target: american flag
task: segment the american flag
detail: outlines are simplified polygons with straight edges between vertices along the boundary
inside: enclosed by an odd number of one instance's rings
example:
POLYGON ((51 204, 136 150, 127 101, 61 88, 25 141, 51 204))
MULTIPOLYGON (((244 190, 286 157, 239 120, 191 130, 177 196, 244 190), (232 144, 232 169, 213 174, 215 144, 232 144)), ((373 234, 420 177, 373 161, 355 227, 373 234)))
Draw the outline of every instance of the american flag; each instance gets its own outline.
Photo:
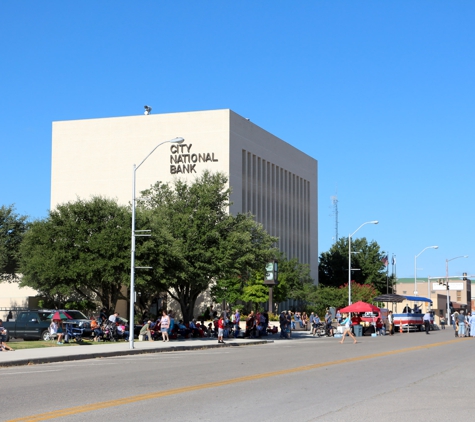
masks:
POLYGON ((384 265, 386 268, 388 265, 388 257, 387 255, 385 256, 381 259, 381 261, 384 265))

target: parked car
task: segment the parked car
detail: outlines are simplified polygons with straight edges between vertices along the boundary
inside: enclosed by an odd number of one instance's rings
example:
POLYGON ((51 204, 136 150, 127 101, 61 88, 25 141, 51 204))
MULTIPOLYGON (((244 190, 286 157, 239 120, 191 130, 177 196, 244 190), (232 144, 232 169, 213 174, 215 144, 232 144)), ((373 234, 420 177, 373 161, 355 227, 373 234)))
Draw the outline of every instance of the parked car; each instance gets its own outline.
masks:
POLYGON ((7 331, 7 342, 11 338, 15 338, 29 340, 37 340, 41 339, 46 340, 48 337, 48 332, 52 315, 56 312, 60 312, 68 315, 72 318, 67 320, 67 321, 75 326, 83 329, 84 331, 83 335, 86 337, 91 335, 90 321, 82 312, 75 310, 60 310, 43 309, 39 310, 31 310, 19 312, 17 318, 8 322, 4 322, 3 325, 7 331))

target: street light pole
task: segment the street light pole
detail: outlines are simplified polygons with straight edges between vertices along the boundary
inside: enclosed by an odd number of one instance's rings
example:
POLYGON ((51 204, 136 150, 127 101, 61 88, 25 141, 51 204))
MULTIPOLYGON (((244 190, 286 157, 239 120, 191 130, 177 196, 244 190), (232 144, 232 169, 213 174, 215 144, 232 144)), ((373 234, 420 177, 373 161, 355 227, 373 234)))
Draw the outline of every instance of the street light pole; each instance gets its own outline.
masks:
POLYGON ((364 223, 358 227, 358 229, 348 236, 349 257, 348 276, 348 305, 351 305, 351 253, 351 239, 354 234, 365 225, 368 224, 378 224, 378 220, 372 220, 374 221, 369 221, 364 223))
POLYGON ((135 224, 136 198, 136 171, 155 150, 161 145, 168 143, 184 143, 184 138, 179 137, 171 140, 165 141, 158 144, 142 161, 138 166, 133 165, 133 178, 132 201, 132 213, 131 236, 131 269, 130 294, 129 339, 129 348, 134 350, 134 322, 135 316, 134 312, 135 298, 135 239, 136 235, 135 224))
POLYGON ((431 246, 424 248, 420 253, 415 256, 414 261, 414 294, 416 297, 418 293, 417 290, 417 266, 416 261, 417 263, 417 257, 421 255, 425 250, 430 249, 438 249, 438 246, 431 246))
POLYGON ((447 305, 447 314, 446 321, 447 325, 451 325, 451 321, 450 308, 449 304, 450 302, 449 281, 449 274, 448 263, 453 260, 460 258, 468 258, 468 254, 463 256, 458 256, 454 258, 450 259, 446 259, 446 285, 447 299, 446 297, 447 305))

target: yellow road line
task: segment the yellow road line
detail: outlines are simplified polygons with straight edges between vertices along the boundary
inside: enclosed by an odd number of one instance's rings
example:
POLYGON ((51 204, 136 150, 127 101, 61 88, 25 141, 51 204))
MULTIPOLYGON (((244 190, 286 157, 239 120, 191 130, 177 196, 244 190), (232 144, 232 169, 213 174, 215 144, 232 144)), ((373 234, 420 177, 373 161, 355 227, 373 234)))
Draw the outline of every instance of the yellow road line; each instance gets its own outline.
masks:
POLYGON ((398 354, 441 346, 450 344, 461 341, 463 339, 455 339, 449 341, 389 351, 334 361, 308 365, 277 371, 253 375, 220 381, 156 392, 92 404, 68 408, 41 414, 14 419, 6 422, 35 422, 48 420, 60 417, 69 416, 122 405, 174 395, 186 393, 199 390, 212 388, 261 379, 311 370, 345 363, 349 363, 398 354))

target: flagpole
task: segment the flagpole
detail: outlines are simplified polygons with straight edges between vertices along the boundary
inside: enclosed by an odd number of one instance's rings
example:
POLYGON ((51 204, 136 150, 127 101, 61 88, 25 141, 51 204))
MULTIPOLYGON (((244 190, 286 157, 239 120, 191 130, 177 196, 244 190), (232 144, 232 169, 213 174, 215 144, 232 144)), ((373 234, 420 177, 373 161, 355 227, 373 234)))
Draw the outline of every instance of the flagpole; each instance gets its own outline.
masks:
MULTIPOLYGON (((387 294, 389 294, 389 278, 388 273, 389 275, 389 267, 388 262, 386 266, 387 272, 387 294)), ((386 257, 387 260, 389 255, 389 254, 387 254, 386 257)))
MULTIPOLYGON (((396 271, 396 266, 397 262, 396 259, 396 255, 393 254, 392 257, 392 270, 393 284, 394 286, 394 282, 395 284, 397 280, 396 271)), ((394 294, 394 290, 393 288, 393 292, 394 294)))

